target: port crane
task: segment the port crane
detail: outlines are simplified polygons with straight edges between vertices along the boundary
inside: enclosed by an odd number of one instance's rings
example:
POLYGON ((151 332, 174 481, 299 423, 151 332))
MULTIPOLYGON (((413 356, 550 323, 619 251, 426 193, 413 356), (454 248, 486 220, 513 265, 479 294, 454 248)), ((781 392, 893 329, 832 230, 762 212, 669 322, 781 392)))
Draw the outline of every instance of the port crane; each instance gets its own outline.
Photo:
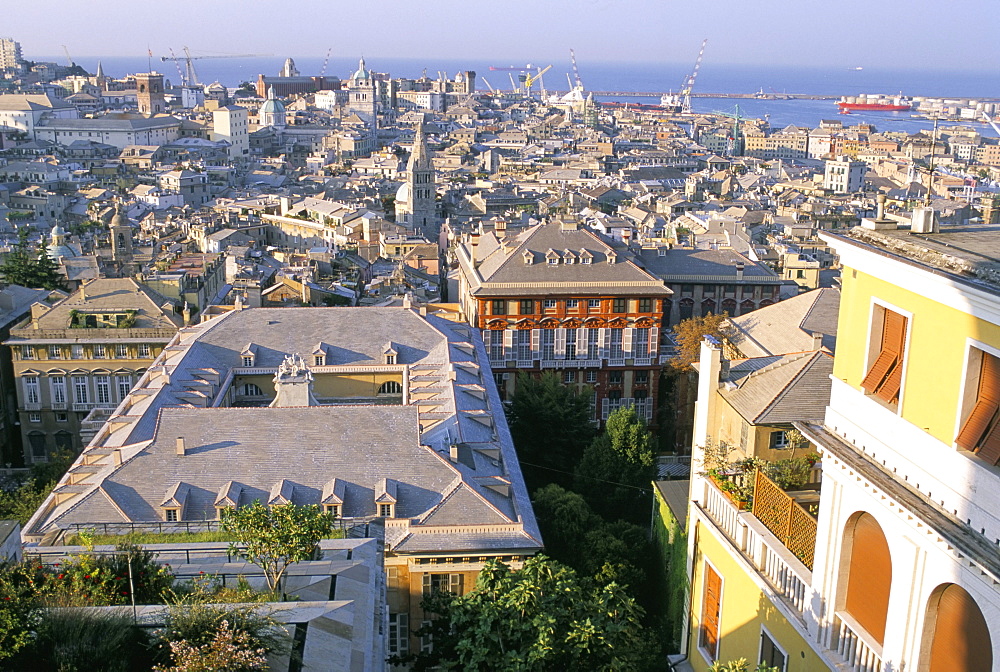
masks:
POLYGON ((571 48, 570 50, 571 62, 575 83, 575 87, 582 91, 584 90, 584 88, 579 72, 576 59, 574 50, 571 48))
POLYGON ((996 123, 994 121, 989 115, 985 112, 981 110, 980 113, 984 119, 993 129, 1000 137, 1000 126, 996 123))
POLYGON ((182 83, 195 85, 199 84, 197 75, 194 64, 195 60, 226 58, 254 58, 271 56, 268 54, 225 54, 203 55, 193 56, 187 46, 182 48, 185 55, 181 57, 175 56, 171 49, 171 56, 161 56, 161 62, 173 61, 179 64, 181 61, 185 61, 185 71, 182 77, 182 83))
MULTIPOLYGON (((538 70, 536 74, 532 75, 526 75, 524 78, 525 92, 529 97, 531 93, 531 88, 535 82, 541 81, 544 74, 552 68, 552 65, 549 65, 544 68, 538 70)), ((543 99, 544 97, 544 88, 543 89, 543 99)), ((542 86, 544 87, 544 83, 542 81, 542 86)))
POLYGON ((681 111, 687 115, 691 112, 691 104, 690 95, 696 80, 697 75, 699 71, 706 45, 708 40, 705 38, 702 43, 693 69, 691 73, 686 79, 684 83, 680 94, 681 100, 681 111))

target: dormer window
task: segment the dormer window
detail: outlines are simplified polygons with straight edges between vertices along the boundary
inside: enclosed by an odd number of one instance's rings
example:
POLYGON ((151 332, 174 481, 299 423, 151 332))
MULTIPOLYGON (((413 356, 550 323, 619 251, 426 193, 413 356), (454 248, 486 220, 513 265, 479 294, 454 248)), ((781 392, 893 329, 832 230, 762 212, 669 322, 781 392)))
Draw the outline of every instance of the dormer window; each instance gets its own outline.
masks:
POLYGON ((376 485, 375 490, 375 503, 378 517, 387 518, 395 518, 395 506, 397 502, 397 482, 393 479, 382 478, 376 485))
POLYGON ((571 251, 567 249, 563 253, 563 263, 569 265, 575 263, 576 255, 571 251))
POLYGON ((398 351, 395 350, 392 342, 387 342, 382 349, 382 357, 384 365, 394 366, 397 362, 398 351))
POLYGON ((525 250, 522 254, 523 261, 525 265, 531 265, 533 262, 533 254, 529 251, 525 250))
POLYGON ((314 355, 314 366, 325 366, 325 355, 322 354, 318 355, 314 355))
POLYGON ((328 505, 324 505, 324 512, 331 516, 335 518, 340 518, 340 505, 334 504, 330 504, 328 505))
POLYGON ((312 352, 314 366, 326 366, 326 350, 325 345, 320 341, 314 348, 312 352))
POLYGON ((165 521, 168 522, 177 522, 179 519, 179 510, 175 508, 164 509, 165 521))
POLYGON ((615 264, 617 260, 617 256, 616 252, 612 251, 607 251, 607 260, 608 264, 615 264))
POLYGON ((383 517, 390 518, 394 517, 394 504, 379 504, 379 517, 383 517))
POLYGON ((255 366, 256 345, 249 343, 243 349, 241 353, 241 362, 243 367, 250 368, 255 366))
POLYGON ((552 249, 549 249, 546 254, 546 260, 547 264, 552 265, 558 265, 560 258, 559 254, 552 249))

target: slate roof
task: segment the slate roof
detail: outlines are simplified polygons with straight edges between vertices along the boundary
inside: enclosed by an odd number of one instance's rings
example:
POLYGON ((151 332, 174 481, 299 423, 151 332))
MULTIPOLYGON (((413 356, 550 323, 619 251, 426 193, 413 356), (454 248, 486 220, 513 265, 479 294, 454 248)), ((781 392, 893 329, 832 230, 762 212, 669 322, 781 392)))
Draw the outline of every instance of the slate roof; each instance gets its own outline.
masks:
POLYGON ((642 249, 640 258, 644 267, 652 274, 669 283, 683 282, 692 283, 710 282, 740 284, 741 282, 737 277, 737 263, 742 262, 744 266, 742 284, 781 284, 782 279, 768 268, 755 262, 733 250, 693 249, 669 249, 665 255, 660 255, 657 249, 642 249))
POLYGON ((746 357, 759 357, 767 355, 807 351, 814 349, 814 333, 822 334, 822 346, 831 352, 835 352, 840 296, 839 289, 824 288, 814 290, 729 320, 732 329, 726 339, 746 357))
POLYGON ((162 503, 172 497, 185 502, 181 520, 214 519, 217 499, 238 492, 241 503, 271 499, 277 493, 297 503, 320 503, 332 486, 343 499, 343 517, 375 516, 376 494, 392 491, 396 498, 396 523, 386 526, 386 543, 400 552, 430 552, 452 544, 452 529, 461 525, 468 550, 502 548, 533 552, 541 547, 540 537, 482 342, 468 326, 405 308, 276 308, 235 310, 180 331, 71 468, 77 483, 64 479, 25 528, 32 538, 73 523, 162 520, 162 503), (384 344, 391 343, 411 399, 408 405, 354 403, 302 407, 226 408, 232 368, 243 365, 240 356, 249 341, 254 347, 254 371, 273 372, 287 354, 311 354, 319 343, 324 343, 328 364, 314 374, 335 373, 336 367, 381 366, 384 344), (177 437, 184 437, 184 455, 177 454, 177 437))
POLYGON ((807 420, 821 420, 829 403, 833 365, 833 356, 824 351, 811 352, 790 354, 779 357, 762 358, 755 363, 764 363, 761 368, 746 367, 742 369, 734 365, 731 369, 729 382, 720 387, 720 395, 750 424, 781 424, 807 420))
MULTIPOLYGON (((586 295, 588 284, 593 283, 590 293, 606 294, 609 290, 621 295, 666 296, 672 293, 664 285, 592 231, 582 228, 564 227, 559 219, 551 219, 546 222, 508 236, 505 249, 493 231, 481 236, 474 255, 481 262, 477 268, 473 294, 477 296, 570 294, 586 295), (554 253, 559 256, 559 264, 549 264, 546 257, 554 253), (581 263, 581 258, 589 255, 590 264, 581 263), (573 258, 572 263, 565 263, 567 258, 573 258), (525 262, 526 257, 532 260, 530 264, 525 262)), ((471 243, 465 242, 463 248, 467 259, 472 256, 471 243)))

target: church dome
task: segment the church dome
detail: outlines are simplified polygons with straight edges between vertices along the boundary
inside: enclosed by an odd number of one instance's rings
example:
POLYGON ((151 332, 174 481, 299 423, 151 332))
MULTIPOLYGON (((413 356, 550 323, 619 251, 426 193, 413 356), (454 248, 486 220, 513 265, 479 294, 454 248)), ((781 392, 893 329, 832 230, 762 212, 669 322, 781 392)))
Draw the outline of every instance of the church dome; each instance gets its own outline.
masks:
POLYGON ((411 200, 411 188, 409 182, 404 182, 397 190, 395 197, 396 204, 407 203, 411 200))
POLYGON ((352 75, 351 79, 356 80, 368 80, 371 76, 370 72, 366 68, 364 58, 361 58, 359 62, 359 67, 357 71, 352 75))
POLYGON ((269 121, 282 118, 285 113, 285 106, 275 97, 273 87, 270 87, 268 91, 268 98, 261 106, 259 110, 259 116, 263 122, 266 117, 270 116, 269 121))
POLYGON ((79 256, 78 252, 70 246, 66 244, 66 231, 57 223, 51 231, 51 242, 47 249, 47 254, 49 258, 57 262, 63 258, 71 258, 79 256))

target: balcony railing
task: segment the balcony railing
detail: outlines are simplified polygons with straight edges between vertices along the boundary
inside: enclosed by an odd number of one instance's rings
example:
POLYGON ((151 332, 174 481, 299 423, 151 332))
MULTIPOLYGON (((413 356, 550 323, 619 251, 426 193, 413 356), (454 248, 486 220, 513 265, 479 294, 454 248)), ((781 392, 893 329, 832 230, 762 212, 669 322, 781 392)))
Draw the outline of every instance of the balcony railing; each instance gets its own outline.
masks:
POLYGON ((750 512, 742 510, 714 481, 706 477, 703 501, 704 510, 725 535, 773 588, 799 614, 804 613, 808 601, 811 572, 767 527, 750 512))
POLYGON ((562 360, 555 359, 551 360, 541 360, 540 365, 542 369, 549 368, 563 369, 568 368, 599 368, 601 365, 601 360, 565 359, 562 360))
POLYGON ((602 402, 601 416, 602 420, 607 420, 610 414, 621 408, 627 408, 634 407, 638 416, 643 418, 648 421, 652 419, 652 412, 653 408, 651 399, 622 398, 614 400, 605 398, 602 402))
POLYGON ((834 614, 833 627, 833 639, 831 646, 849 667, 853 672, 879 672, 883 669, 881 657, 882 653, 882 647, 866 633, 864 629, 846 612, 838 612, 834 614))
POLYGON ((798 558, 811 570, 813 566, 817 526, 816 519, 804 508, 762 472, 758 470, 756 474, 753 502, 753 514, 759 520, 798 558))

